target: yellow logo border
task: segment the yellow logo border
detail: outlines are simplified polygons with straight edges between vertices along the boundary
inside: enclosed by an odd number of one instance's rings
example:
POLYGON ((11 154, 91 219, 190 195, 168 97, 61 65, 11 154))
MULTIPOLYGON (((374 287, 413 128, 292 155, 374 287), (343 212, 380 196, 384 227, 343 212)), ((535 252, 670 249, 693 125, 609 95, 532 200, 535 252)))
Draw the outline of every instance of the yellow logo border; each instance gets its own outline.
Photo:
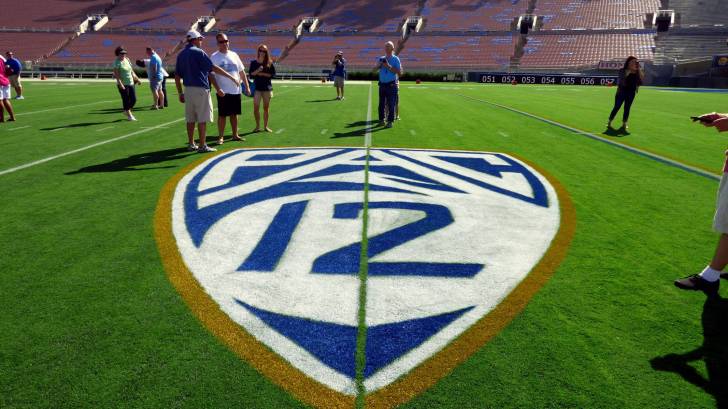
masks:
MULTIPOLYGON (((200 159, 186 166, 169 180, 162 189, 155 212, 154 231, 163 266, 170 281, 195 315, 205 327, 228 346, 231 350, 280 387, 305 403, 318 408, 354 408, 356 397, 339 393, 308 377, 303 372, 292 366, 227 316, 203 289, 183 261, 172 232, 172 201, 176 187, 182 178, 196 167, 215 156, 231 152, 227 150, 200 159)), ((559 201, 561 224, 547 251, 538 263, 510 294, 495 308, 443 349, 391 384, 366 396, 366 407, 377 408, 390 408, 405 403, 428 389, 475 353, 510 323, 526 306, 530 300, 550 278, 565 257, 576 229, 576 213, 568 192, 555 178, 532 163, 510 153, 505 153, 520 160, 536 170, 547 179, 556 192, 559 201)), ((249 149, 278 149, 283 147, 253 147, 249 149)), ((284 147, 292 150, 298 147, 284 147)), ((452 150, 462 152, 467 150, 452 150)))

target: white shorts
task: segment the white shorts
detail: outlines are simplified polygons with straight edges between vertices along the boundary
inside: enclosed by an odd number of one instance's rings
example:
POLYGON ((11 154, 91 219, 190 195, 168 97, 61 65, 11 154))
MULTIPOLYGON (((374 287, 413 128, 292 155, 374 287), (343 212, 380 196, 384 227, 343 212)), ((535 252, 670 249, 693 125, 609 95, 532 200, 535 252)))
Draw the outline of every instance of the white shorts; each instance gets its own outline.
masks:
POLYGON ((0 100, 5 99, 10 99, 11 97, 11 89, 10 85, 5 85, 7 86, 0 86, 0 100))
POLYGON ((724 234, 728 234, 728 173, 723 173, 720 183, 717 195, 716 210, 713 223, 713 229, 717 232, 724 234))
POLYGON ((200 87, 186 87, 184 96, 185 98, 185 117, 187 123, 204 123, 213 121, 213 106, 210 94, 210 90, 200 87))

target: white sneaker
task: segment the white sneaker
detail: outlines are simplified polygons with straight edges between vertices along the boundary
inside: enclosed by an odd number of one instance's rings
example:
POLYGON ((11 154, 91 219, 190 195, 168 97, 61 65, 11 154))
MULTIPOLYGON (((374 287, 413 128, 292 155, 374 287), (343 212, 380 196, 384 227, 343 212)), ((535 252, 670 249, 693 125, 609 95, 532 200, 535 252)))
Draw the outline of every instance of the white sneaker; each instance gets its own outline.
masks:
POLYGON ((137 121, 137 119, 132 115, 133 116, 130 116, 126 119, 129 121, 137 121))
POLYGON ((198 153, 216 152, 217 150, 217 149, 209 147, 208 145, 203 145, 198 148, 198 153))
POLYGON ((196 151, 198 150, 198 146, 195 144, 188 144, 187 149, 187 150, 193 152, 191 151, 196 151))
POLYGON ((23 100, 25 99, 24 96, 16 96, 15 99, 18 100, 23 100))

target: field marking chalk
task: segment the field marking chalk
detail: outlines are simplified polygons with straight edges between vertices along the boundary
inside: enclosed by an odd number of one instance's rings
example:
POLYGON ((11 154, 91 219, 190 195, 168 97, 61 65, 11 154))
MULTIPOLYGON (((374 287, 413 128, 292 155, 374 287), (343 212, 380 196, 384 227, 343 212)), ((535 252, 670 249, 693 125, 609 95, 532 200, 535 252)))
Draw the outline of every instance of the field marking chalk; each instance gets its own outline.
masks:
POLYGON ((27 112, 23 112, 16 114, 18 116, 49 112, 53 111, 73 108, 92 105, 98 105, 98 104, 114 102, 113 100, 106 100, 104 101, 99 101, 91 103, 67 106, 37 111, 27 112))
POLYGON ((503 137, 509 137, 509 134, 503 131, 498 131, 498 134, 503 137))
MULTIPOLYGON (((121 140, 165 126, 173 124, 184 120, 184 118, 180 118, 166 123, 164 123, 152 128, 139 130, 131 133, 107 140, 95 143, 90 145, 49 157, 0 171, 0 176, 38 165, 47 162, 70 155, 77 153, 103 145, 121 140)), ((57 128, 61 130, 65 128, 57 128)), ((56 131, 54 129, 50 132, 56 131)))
POLYGON ((14 128, 10 128, 9 131, 13 131, 23 129, 31 127, 29 126, 31 125, 27 125, 25 126, 14 128))
POLYGON ((103 128, 96 130, 96 132, 100 132, 106 130, 114 128, 112 127, 107 127, 103 128))
POLYGON ((675 167, 694 174, 705 177, 712 180, 718 181, 722 178, 716 174, 666 157, 608 139, 561 123, 504 105, 471 97, 463 94, 455 94, 461 97, 516 113, 560 128, 585 137, 625 150, 638 155, 664 164, 670 166, 675 167))
POLYGON ((279 134, 285 131, 285 128, 281 128, 279 129, 274 133, 279 134))
POLYGON ((464 135, 459 131, 455 130, 454 133, 456 136, 461 137, 464 135))
POLYGON ((328 131, 328 129, 322 129, 321 131, 321 135, 325 135, 328 131))

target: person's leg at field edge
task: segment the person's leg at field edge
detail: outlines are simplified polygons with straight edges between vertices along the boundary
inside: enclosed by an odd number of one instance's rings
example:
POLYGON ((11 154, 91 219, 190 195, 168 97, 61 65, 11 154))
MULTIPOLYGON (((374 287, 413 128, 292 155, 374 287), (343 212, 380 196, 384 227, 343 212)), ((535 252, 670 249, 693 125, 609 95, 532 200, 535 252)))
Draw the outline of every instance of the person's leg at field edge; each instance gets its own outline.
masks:
MULTIPOLYGON (((227 117, 222 115, 218 115, 217 125, 218 127, 218 144, 223 144, 224 140, 224 134, 226 123, 226 121, 227 117)), ((219 110, 219 105, 218 108, 219 110)))
POLYGON ((269 110, 272 94, 269 90, 269 92, 265 92, 262 98, 263 99, 264 121, 264 130, 267 132, 272 132, 272 129, 268 126, 269 118, 269 110))
POLYGON ((253 111, 254 117, 256 124, 255 128, 252 132, 259 132, 260 130, 260 102, 262 97, 262 93, 261 92, 256 90, 254 95, 253 106, 253 111))
POLYGON ((722 233, 720 237, 713 257, 709 265, 705 267, 701 273, 692 275, 675 281, 674 283, 678 288, 686 290, 693 290, 702 291, 709 295, 716 295, 718 292, 720 278, 728 279, 728 274, 721 272, 728 264, 728 234, 722 233))
POLYGON ((2 102, 6 111, 8 112, 9 116, 8 122, 9 121, 14 121, 16 120, 13 109, 11 103, 9 99, 3 99, 2 102))
POLYGON ((186 123, 186 127, 188 138, 188 146, 195 149, 197 148, 197 146, 194 141, 194 136, 195 122, 188 122, 186 123))

